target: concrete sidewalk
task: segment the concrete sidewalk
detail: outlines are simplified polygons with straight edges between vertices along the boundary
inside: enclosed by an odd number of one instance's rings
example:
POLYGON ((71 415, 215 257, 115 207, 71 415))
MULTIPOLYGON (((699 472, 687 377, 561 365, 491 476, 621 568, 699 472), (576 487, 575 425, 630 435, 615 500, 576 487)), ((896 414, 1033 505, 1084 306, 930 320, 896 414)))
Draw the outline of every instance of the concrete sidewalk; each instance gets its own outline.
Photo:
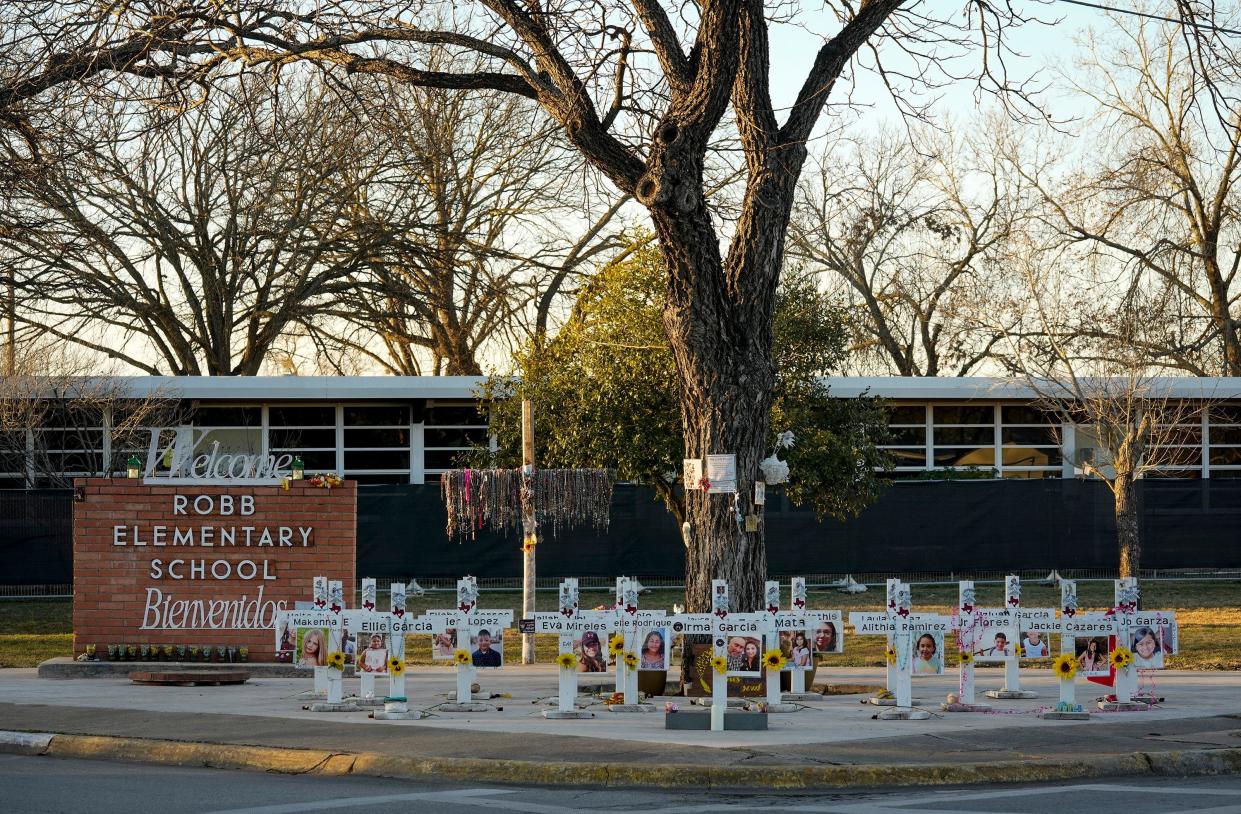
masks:
MULTIPOLYGON (((1042 722, 1033 712, 1056 701, 1055 679, 1049 675, 1023 675, 1023 684, 1050 700, 995 702, 995 714, 945 714, 927 721, 891 722, 872 720, 876 708, 859 703, 860 696, 829 696, 796 713, 770 716, 769 731, 712 733, 664 730, 662 714, 615 713, 600 705, 594 720, 545 720, 540 714, 557 683, 554 665, 483 674, 484 690, 513 696, 494 699, 504 710, 484 713, 434 713, 454 685, 451 670, 419 667, 406 673, 411 708, 427 709, 435 716, 421 721, 374 721, 364 713, 309 713, 298 696, 311 685, 308 679, 261 678, 240 687, 147 687, 112 678, 53 681, 36 679, 33 670, 0 670, 0 730, 60 736, 33 740, 10 737, 8 750, 281 771, 448 777, 510 783, 601 783, 614 786, 683 785, 805 787, 1018 781, 1156 773, 1192 774, 1241 770, 1241 675, 1230 673, 1161 673, 1155 691, 1168 700, 1149 712, 1101 714, 1086 722, 1042 722)), ((917 681, 914 694, 930 710, 955 686, 955 676, 917 681)), ((831 682, 882 682, 880 670, 841 669, 819 679, 831 682)), ((1000 670, 979 670, 979 688, 1000 685, 1000 670)), ((1077 688, 1082 704, 1106 690, 1082 681, 1077 688)), ((356 681, 346 680, 346 692, 356 689, 356 681)))

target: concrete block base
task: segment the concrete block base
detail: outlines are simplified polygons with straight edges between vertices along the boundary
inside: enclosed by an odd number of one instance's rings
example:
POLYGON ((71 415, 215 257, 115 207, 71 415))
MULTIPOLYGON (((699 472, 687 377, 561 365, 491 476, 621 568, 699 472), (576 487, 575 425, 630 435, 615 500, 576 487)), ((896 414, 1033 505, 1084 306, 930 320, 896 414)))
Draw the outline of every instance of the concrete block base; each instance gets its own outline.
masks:
POLYGON ((896 706, 896 697, 886 697, 872 696, 867 701, 868 704, 879 706, 896 706))
POLYGON ((355 704, 360 707, 369 708, 374 708, 383 707, 385 702, 383 698, 375 697, 367 698, 351 696, 345 700, 355 704))
POLYGON ((893 707, 880 711, 877 715, 878 720, 925 720, 930 718, 930 713, 924 710, 918 709, 898 707, 893 707))
POLYGON ((825 698, 822 694, 810 692, 803 693, 782 693, 781 698, 783 702, 792 702, 821 701, 825 698))
MULTIPOLYGON (((680 712, 665 714, 665 730, 688 730, 709 731, 711 727, 711 717, 710 713, 694 712, 680 712)), ((764 731, 768 729, 767 715, 762 713, 726 713, 724 717, 724 730, 729 731, 764 731)))
POLYGON ((940 710, 947 712, 987 712, 991 710, 992 706, 988 704, 941 703, 940 710))
POLYGON ((651 713, 656 711, 656 706, 651 704, 618 704, 608 705, 606 708, 615 713, 651 713))
POLYGON ((1098 701, 1098 709, 1105 712, 1134 711, 1146 711, 1150 708, 1149 704, 1136 701, 1123 702, 1113 701, 1098 701))
POLYGON ((362 710, 352 702, 347 701, 339 703, 332 703, 324 701, 319 701, 309 705, 307 708, 310 712, 321 713, 358 712, 362 710))
MULTIPOLYGON (((574 701, 574 706, 578 708, 585 708, 597 702, 597 699, 587 695, 578 695, 574 701)), ((551 707, 559 707, 559 696, 554 696, 543 702, 551 707)))
MULTIPOLYGON (((727 707, 741 709, 745 707, 747 700, 738 698, 729 698, 727 701, 727 707)), ((713 698, 709 697, 695 699, 694 703, 699 706, 710 707, 713 705, 713 698)))
POLYGON ((1055 720, 1059 721, 1070 720, 1086 720, 1090 719, 1090 713, 1085 711, 1079 712, 1060 712, 1048 710, 1039 714, 1039 717, 1044 720, 1055 720))
POLYGON ((994 699, 1007 700, 1034 699, 1038 697, 1038 693, 1026 690, 1016 690, 1000 689, 998 690, 989 690, 984 693, 986 696, 994 699))
POLYGON ((767 706, 767 714, 794 713, 804 710, 800 705, 791 703, 780 703, 767 706))
POLYGON ((594 713, 589 711, 583 710, 564 711, 558 710, 543 710, 542 714, 544 718, 557 720, 572 719, 590 719, 594 717, 594 713))
POLYGON ((421 711, 388 712, 383 710, 377 710, 371 713, 370 717, 376 720, 420 720, 426 717, 421 711))
POLYGON ((436 710, 444 712, 488 712, 497 711, 496 707, 487 703, 475 702, 459 703, 453 702, 439 705, 436 710))

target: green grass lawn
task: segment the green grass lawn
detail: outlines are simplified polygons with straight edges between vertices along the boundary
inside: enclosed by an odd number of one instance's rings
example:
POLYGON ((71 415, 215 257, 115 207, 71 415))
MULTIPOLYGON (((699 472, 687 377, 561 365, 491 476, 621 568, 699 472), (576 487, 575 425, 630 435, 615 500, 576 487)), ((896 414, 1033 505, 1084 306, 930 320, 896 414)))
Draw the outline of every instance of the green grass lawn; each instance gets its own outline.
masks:
MULTIPOLYGON (((1241 670, 1241 581, 1150 581, 1143 584, 1143 603, 1146 608, 1177 610, 1181 653, 1167 661, 1170 669, 1241 670)), ((71 599, 32 600, 0 600, 0 663, 0 667, 31 667, 50 657, 72 655, 71 599)), ((810 607, 850 610, 880 610, 883 592, 874 589, 864 594, 844 594, 830 590, 809 590, 808 600, 810 607)), ((882 636, 850 637, 846 628, 846 652, 828 663, 837 666, 878 667, 884 664, 882 636)), ((913 586, 914 610, 947 613, 957 601, 956 585, 913 586)), ((1101 609, 1111 604, 1112 585, 1111 581, 1078 582, 1079 601, 1083 609, 1101 609)), ((1059 600, 1058 588, 1023 584, 1022 599, 1026 607, 1057 607, 1059 600)), ((671 589, 655 589, 641 596, 641 607, 668 609, 683 601, 683 592, 671 589)), ((430 607, 446 608, 454 601, 452 592, 438 592, 409 599, 408 610, 417 616, 430 607)), ((481 605, 489 609, 520 608, 519 592, 484 591, 481 605)), ((411 637, 407 649, 409 663, 431 665, 429 636, 411 637)), ((981 606, 998 606, 1003 599, 1003 585, 978 585, 978 598, 981 606)), ((612 592, 604 590, 582 590, 581 605, 586 609, 611 602, 612 592)), ((556 636, 539 636, 537 659, 549 663, 557 652, 556 636)), ((549 589, 538 592, 536 604, 539 610, 555 610, 557 603, 557 591, 549 589)), ((955 651, 949 646, 949 665, 955 665, 955 651)))

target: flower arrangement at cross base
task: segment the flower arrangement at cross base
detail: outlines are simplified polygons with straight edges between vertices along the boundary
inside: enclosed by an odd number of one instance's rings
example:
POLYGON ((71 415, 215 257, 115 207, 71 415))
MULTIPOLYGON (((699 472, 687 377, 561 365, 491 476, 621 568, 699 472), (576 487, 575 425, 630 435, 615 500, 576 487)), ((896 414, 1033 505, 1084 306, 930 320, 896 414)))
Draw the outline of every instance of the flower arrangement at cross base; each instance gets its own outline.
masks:
POLYGON ((456 649, 453 654, 453 659, 456 664, 464 666, 471 664, 472 660, 469 651, 462 649, 456 649))
POLYGON ((1117 647, 1111 652, 1110 661, 1113 668, 1119 670, 1127 669, 1133 663, 1133 654, 1127 647, 1117 647))
POLYGON ((895 646, 889 644, 885 649, 885 659, 888 666, 895 666, 897 659, 897 652, 895 646))
POLYGON ((339 671, 343 671, 345 664, 345 654, 341 651, 331 651, 326 658, 326 666, 331 669, 339 671))
POLYGON ((1061 681, 1072 681, 1075 677, 1077 670, 1077 662, 1073 655, 1069 654, 1063 654, 1054 660, 1053 665, 1053 671, 1061 681))
POLYGON ((782 671, 787 664, 787 660, 782 651, 778 648, 774 648, 767 651, 763 654, 763 665, 770 671, 782 671))
POLYGON ((571 669, 575 667, 577 659, 572 652, 563 652, 558 655, 556 660, 558 665, 563 669, 571 669))
POLYGON ((387 664, 390 673, 394 676, 398 676, 403 674, 405 666, 403 659, 395 656, 388 659, 388 666, 387 664))
POLYGON ((728 667, 727 659, 723 656, 714 656, 711 660, 711 664, 713 669, 716 674, 721 675, 726 674, 728 667))
POLYGON ((611 706, 612 705, 624 704, 624 692, 615 692, 609 696, 608 696, 603 699, 603 704, 611 706))

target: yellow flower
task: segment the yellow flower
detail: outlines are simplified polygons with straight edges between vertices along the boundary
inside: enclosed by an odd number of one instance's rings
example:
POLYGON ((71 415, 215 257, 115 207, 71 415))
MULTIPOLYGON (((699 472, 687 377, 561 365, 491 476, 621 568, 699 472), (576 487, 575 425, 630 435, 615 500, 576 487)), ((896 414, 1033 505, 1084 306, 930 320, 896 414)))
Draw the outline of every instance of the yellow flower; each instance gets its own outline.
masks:
POLYGON ((1125 669, 1131 665, 1133 658, 1132 653, 1128 648, 1122 647, 1118 647, 1112 651, 1110 659, 1112 666, 1116 669, 1125 669))
POLYGON ((1063 654, 1056 658, 1053 664, 1053 669, 1056 675, 1063 681, 1070 681, 1074 679, 1077 669, 1077 662, 1073 655, 1069 654, 1063 654))
POLYGON ((885 650, 885 658, 888 665, 891 666, 896 664, 897 656, 897 652, 895 646, 889 645, 885 650))
POLYGON ((711 661, 712 667, 715 673, 722 675, 726 673, 728 668, 727 659, 722 656, 714 656, 711 661))
POLYGON ((973 654, 969 651, 963 651, 959 653, 959 659, 961 664, 968 664, 972 663, 973 658, 973 654))
POLYGON ((764 664, 768 670, 776 671, 783 670, 787 663, 787 659, 779 648, 774 648, 764 652, 763 659, 764 664))
POLYGON ((560 667, 564 669, 571 669, 575 667, 577 659, 572 652, 564 652, 559 654, 556 660, 560 667))
POLYGON ((403 673, 405 665, 403 659, 393 656, 388 661, 388 667, 391 674, 395 675, 399 675, 403 673))
POLYGON ((1021 644, 1017 644, 1014 648, 1014 652, 1017 657, 1023 657, 1025 654, 1023 646, 1021 644))
POLYGON ((472 663, 471 657, 468 651, 463 649, 458 649, 454 651, 453 658, 458 665, 468 665, 472 663))
POLYGON ((622 655, 623 662, 628 669, 632 670, 637 668, 639 664, 638 657, 633 652, 624 652, 622 655))
POLYGON ((615 657, 621 655, 624 651, 624 640, 622 636, 614 636, 610 638, 609 647, 610 654, 615 657))
POLYGON ((327 657, 327 666, 332 669, 343 671, 345 664, 345 654, 340 651, 331 651, 327 657))

